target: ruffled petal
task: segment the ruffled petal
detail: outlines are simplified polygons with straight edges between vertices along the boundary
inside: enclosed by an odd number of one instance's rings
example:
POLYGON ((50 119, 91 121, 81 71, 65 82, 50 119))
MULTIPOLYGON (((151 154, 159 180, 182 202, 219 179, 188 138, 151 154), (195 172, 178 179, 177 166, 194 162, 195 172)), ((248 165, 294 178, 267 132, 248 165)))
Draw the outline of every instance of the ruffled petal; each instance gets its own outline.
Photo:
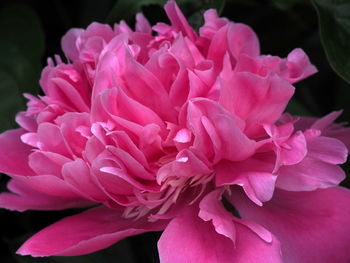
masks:
POLYGON ((199 205, 200 209, 198 216, 205 221, 209 221, 211 220, 216 232, 230 239, 234 242, 236 241, 236 228, 232 221, 233 221, 233 216, 227 211, 225 209, 221 203, 221 197, 223 190, 217 189, 206 195, 201 201, 199 205))
POLYGON ((219 102, 227 109, 242 119, 246 121, 245 133, 249 136, 261 136, 262 124, 271 124, 277 121, 280 117, 287 104, 294 92, 294 87, 276 74, 272 73, 265 77, 258 76, 249 72, 239 72, 231 73, 221 74, 221 88, 219 102))
POLYGON ((242 187, 249 198, 258 205, 262 205, 262 203, 271 199, 275 188, 275 184, 277 176, 272 173, 273 169, 273 164, 268 155, 263 155, 262 158, 258 155, 241 162, 229 162, 225 160, 222 161, 215 166, 215 178, 217 186, 230 185, 238 185, 242 187))

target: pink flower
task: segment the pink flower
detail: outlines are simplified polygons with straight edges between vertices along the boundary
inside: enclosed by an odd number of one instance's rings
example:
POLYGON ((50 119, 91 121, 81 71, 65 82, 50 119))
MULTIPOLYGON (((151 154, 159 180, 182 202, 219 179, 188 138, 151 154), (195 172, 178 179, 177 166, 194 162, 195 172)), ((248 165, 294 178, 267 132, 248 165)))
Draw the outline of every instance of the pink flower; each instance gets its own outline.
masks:
POLYGON ((46 96, 24 95, 29 99, 27 111, 19 113, 16 119, 21 128, 0 134, 0 171, 12 177, 8 187, 11 192, 0 194, 0 206, 12 210, 52 210, 80 207, 90 208, 86 212, 65 218, 34 235, 18 249, 19 254, 37 256, 67 256, 84 254, 105 248, 128 236, 150 231, 164 230, 158 244, 161 263, 197 262, 326 263, 330 262, 345 263, 350 261, 349 247, 350 241, 350 191, 337 186, 344 178, 344 173, 339 166, 347 160, 350 130, 333 122, 339 113, 332 113, 320 119, 294 117, 283 112, 294 91, 292 84, 316 72, 302 49, 295 49, 284 59, 268 55, 260 55, 258 39, 248 26, 219 18, 215 10, 209 10, 204 14, 205 22, 197 34, 188 24, 175 2, 171 1, 164 6, 172 25, 161 23, 151 27, 143 15, 138 14, 135 32, 123 22, 112 27, 93 22, 86 30, 72 29, 62 38, 62 47, 69 62, 65 63, 58 57, 49 61, 39 81, 46 96))

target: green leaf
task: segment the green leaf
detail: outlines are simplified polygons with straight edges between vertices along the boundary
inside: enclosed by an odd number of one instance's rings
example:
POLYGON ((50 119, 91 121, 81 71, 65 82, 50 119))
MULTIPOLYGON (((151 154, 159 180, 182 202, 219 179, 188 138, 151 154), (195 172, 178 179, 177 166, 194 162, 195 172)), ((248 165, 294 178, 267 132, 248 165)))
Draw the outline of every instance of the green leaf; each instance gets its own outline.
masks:
POLYGON ((328 60, 334 71, 346 81, 350 84, 350 1, 346 0, 311 0, 318 13, 320 34, 323 46, 325 50, 328 60))
POLYGON ((272 0, 273 4, 278 8, 282 10, 287 10, 294 6, 294 5, 296 2, 296 0, 272 0))

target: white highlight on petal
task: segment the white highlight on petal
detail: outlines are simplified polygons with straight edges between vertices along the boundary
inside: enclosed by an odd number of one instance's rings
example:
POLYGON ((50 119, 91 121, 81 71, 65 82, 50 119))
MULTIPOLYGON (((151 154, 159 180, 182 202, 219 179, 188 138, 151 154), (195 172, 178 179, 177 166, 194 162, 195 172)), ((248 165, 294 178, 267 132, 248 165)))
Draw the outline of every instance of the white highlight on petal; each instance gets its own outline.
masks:
POLYGON ((176 142, 181 143, 187 143, 191 141, 191 133, 188 129, 184 128, 182 129, 180 129, 177 133, 173 140, 176 142))

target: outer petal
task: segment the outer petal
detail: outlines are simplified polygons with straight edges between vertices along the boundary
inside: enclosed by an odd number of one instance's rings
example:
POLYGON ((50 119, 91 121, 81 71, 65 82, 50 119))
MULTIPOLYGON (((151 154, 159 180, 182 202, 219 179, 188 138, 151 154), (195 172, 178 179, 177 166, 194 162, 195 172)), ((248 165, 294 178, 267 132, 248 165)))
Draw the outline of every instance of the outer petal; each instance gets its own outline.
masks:
POLYGON ((278 172, 279 176, 277 182, 277 186, 283 190, 296 191, 313 190, 319 188, 325 188, 337 185, 345 178, 345 172, 336 164, 341 164, 345 162, 347 157, 348 151, 345 145, 340 141, 336 139, 322 136, 319 136, 321 131, 309 129, 304 132, 307 144, 307 155, 302 161, 294 165, 282 166, 278 172))
POLYGON ((27 176, 15 175, 11 175, 12 178, 43 194, 63 198, 81 198, 82 195, 73 190, 71 186, 65 181, 57 176, 44 174, 44 175, 27 176))
POLYGON ((346 147, 340 140, 333 138, 322 136, 316 138, 308 140, 308 154, 314 158, 332 164, 341 164, 346 162, 348 154, 348 151, 346 147))
POLYGON ((232 240, 224 236, 217 233, 211 223, 203 221, 197 216, 198 210, 195 206, 191 206, 179 216, 171 221, 163 233, 158 243, 158 247, 160 256, 161 263, 180 263, 184 262, 189 263, 233 263, 231 262, 240 263, 278 263, 282 262, 279 248, 279 244, 277 240, 273 240, 272 243, 267 243, 245 226, 240 224, 236 224, 236 246, 234 246, 232 240))
POLYGON ((338 123, 333 123, 340 115, 343 111, 334 111, 323 117, 318 119, 319 118, 306 117, 302 117, 294 124, 297 129, 305 130, 310 128, 320 130, 323 136, 337 139, 344 143, 349 150, 350 148, 350 127, 344 127, 344 124, 338 123))
POLYGON ((22 255, 43 256, 49 256, 53 255, 66 256, 79 255, 93 252, 107 247, 120 240, 129 236, 138 234, 149 231, 158 231, 164 229, 164 223, 160 221, 153 223, 138 221, 134 221, 122 218, 122 212, 102 207, 97 207, 76 215, 65 218, 39 232, 33 236, 22 245, 17 252, 22 255))
POLYGON ((14 130, 10 130, 0 134, 0 157, 1 155, 0 162, 0 172, 9 174, 26 175, 34 175, 34 173, 28 165, 28 157, 32 148, 25 144, 21 142, 20 137, 26 131, 23 129, 16 129, 14 130))
POLYGON ((77 207, 82 207, 94 204, 89 201, 77 198, 60 198, 52 196, 47 195, 36 191, 20 182, 15 180, 11 180, 8 184, 8 189, 12 191, 12 193, 0 193, 0 207, 11 210, 15 210, 21 212, 27 210, 58 210, 77 207))
POLYGON ((350 227, 349 223, 350 217, 350 191, 343 188, 336 187, 308 192, 291 192, 280 190, 276 190, 273 198, 270 202, 266 202, 263 207, 258 207, 249 200, 241 193, 237 191, 233 191, 232 202, 238 210, 243 219, 251 220, 261 224, 272 232, 281 242, 283 258, 285 263, 294 263, 298 262, 307 263, 327 263, 331 262, 344 263, 350 262, 350 227))

